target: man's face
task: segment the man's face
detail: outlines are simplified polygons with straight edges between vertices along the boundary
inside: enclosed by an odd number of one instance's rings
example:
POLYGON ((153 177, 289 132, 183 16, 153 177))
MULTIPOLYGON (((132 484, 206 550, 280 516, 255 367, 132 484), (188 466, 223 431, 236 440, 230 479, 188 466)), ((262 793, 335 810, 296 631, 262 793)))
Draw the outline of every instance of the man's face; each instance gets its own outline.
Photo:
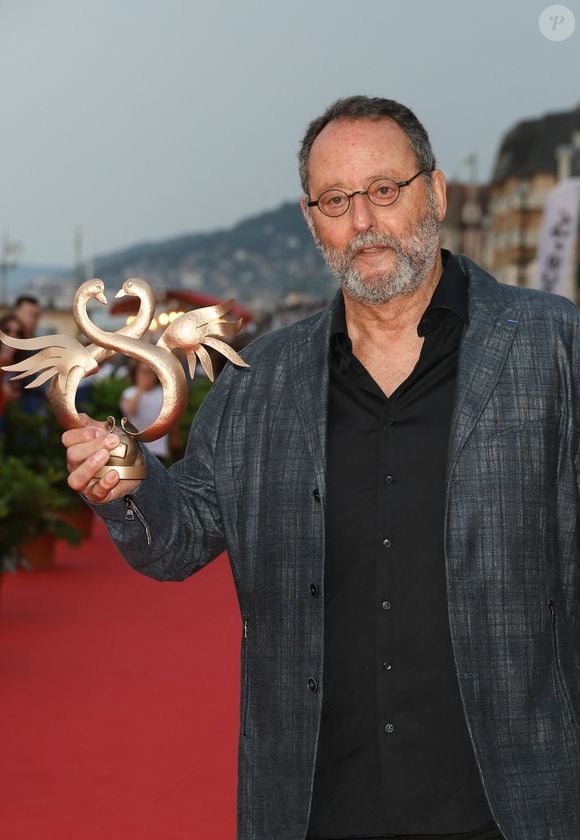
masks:
MULTIPOLYGON (((308 209, 303 201, 302 208, 316 243, 330 267, 340 281, 346 295, 367 304, 380 304, 419 288, 430 269, 436 262, 439 250, 439 226, 445 214, 445 184, 443 174, 437 171, 432 176, 432 194, 421 176, 401 190, 399 197, 394 204, 385 207, 373 205, 366 196, 353 195, 348 212, 339 217, 327 217, 316 207, 308 209)), ((311 200, 316 200, 326 189, 337 188, 350 194, 356 190, 365 190, 374 179, 386 176, 397 181, 408 180, 420 169, 406 135, 391 119, 363 120, 337 120, 327 125, 313 143, 309 160, 309 187, 311 200)))
POLYGON ((28 336, 33 335, 38 325, 41 315, 41 310, 39 305, 34 303, 24 301, 19 306, 16 313, 18 318, 24 327, 28 336))

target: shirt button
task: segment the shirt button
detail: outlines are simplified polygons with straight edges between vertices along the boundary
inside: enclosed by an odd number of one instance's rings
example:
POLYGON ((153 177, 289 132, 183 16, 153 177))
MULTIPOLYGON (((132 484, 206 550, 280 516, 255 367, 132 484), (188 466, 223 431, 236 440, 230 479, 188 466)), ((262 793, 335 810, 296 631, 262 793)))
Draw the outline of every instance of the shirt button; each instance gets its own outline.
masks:
POLYGON ((310 691, 315 692, 318 690, 318 683, 316 679, 312 677, 311 677, 307 679, 307 684, 310 691))
POLYGON ((392 668, 392 664, 388 662, 383 662, 381 665, 382 670, 386 672, 390 671, 392 668))
POLYGON ((315 500, 315 501, 319 502, 321 497, 320 496, 320 492, 318 488, 315 488, 312 493, 313 497, 315 500))
POLYGON ((383 610, 387 610, 386 611, 391 609, 391 602, 387 600, 384 600, 381 605, 383 610))
POLYGON ((387 475, 384 479, 384 483, 388 485, 391 485, 393 481, 393 477, 391 475, 387 475))
POLYGON ((383 431, 387 432, 389 428, 392 424, 394 422, 390 419, 387 419, 389 420, 386 420, 383 426, 383 431))
POLYGON ((314 597, 318 597, 319 593, 319 586, 315 583, 311 583, 310 586, 310 592, 313 598, 314 597))
POLYGON ((390 539, 389 538, 385 538, 382 543, 385 548, 390 548, 392 544, 390 539))
POLYGON ((389 723, 387 723, 384 728, 386 733, 390 734, 393 733, 395 728, 393 724, 389 723))

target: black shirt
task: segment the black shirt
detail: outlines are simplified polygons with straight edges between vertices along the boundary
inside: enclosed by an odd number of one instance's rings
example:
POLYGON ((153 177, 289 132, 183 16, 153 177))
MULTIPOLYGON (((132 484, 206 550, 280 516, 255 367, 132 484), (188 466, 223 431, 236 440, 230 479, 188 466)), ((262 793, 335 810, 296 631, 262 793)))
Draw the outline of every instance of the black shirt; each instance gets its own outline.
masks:
POLYGON ((388 399, 353 353, 347 331, 343 300, 335 312, 331 331, 328 422, 325 587, 325 653, 323 709, 309 833, 308 838, 379 838, 397 835, 452 835, 462 833, 477 840, 494 836, 493 821, 483 791, 462 708, 453 657, 448 620, 443 538, 447 448, 456 383, 458 345, 467 316, 467 279, 453 255, 443 251, 444 272, 417 330, 425 338, 418 363, 409 376, 388 399))

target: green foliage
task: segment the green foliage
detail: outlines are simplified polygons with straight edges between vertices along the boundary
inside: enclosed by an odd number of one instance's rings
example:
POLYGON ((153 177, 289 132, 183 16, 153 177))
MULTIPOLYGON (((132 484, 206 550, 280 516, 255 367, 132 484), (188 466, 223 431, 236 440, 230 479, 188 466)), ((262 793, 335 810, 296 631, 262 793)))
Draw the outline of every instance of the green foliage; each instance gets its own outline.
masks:
POLYGON ((16 457, 26 466, 34 472, 50 476, 50 482, 63 496, 66 508, 70 509, 82 503, 77 494, 69 488, 67 482, 66 453, 61 441, 63 431, 47 405, 37 412, 32 414, 24 411, 17 400, 6 405, 5 422, 4 455, 16 457))
POLYGON ((80 533, 62 520, 60 514, 67 508, 68 502, 67 498, 57 486, 58 476, 51 468, 44 472, 40 472, 29 467, 19 457, 9 456, 0 460, 0 560, 10 560, 17 552, 17 546, 43 533, 50 532, 73 543, 80 542, 80 533))
POLYGON ((61 441, 62 430, 47 405, 35 414, 25 413, 17 400, 6 405, 2 460, 0 468, 0 559, 5 567, 14 567, 17 563, 19 545, 40 534, 48 532, 73 544, 81 542, 81 532, 63 520, 62 513, 84 504, 76 492, 72 491, 67 484, 66 454, 61 441))
POLYGON ((24 464, 38 472, 44 472, 49 469, 60 474, 61 478, 66 476, 66 454, 61 442, 62 429, 46 404, 40 411, 31 414, 24 411, 17 400, 6 405, 5 416, 4 450, 6 455, 18 457, 24 464))
POLYGON ((113 376, 109 376, 102 379, 92 385, 90 394, 83 408, 90 417, 97 420, 106 421, 109 416, 115 416, 116 420, 119 421, 119 404, 122 392, 131 384, 128 377, 124 377, 118 378, 113 376))
POLYGON ((185 450, 190 429, 195 415, 212 385, 211 381, 205 377, 196 379, 191 383, 188 398, 188 402, 186 407, 178 422, 178 444, 172 448, 176 456, 180 457, 185 450))

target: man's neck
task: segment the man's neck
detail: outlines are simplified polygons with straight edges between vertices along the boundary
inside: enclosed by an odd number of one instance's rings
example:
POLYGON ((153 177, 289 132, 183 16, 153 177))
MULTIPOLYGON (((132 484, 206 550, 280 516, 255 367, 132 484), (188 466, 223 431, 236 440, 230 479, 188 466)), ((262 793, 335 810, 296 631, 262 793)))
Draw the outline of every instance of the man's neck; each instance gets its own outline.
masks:
POLYGON ((409 295, 402 295, 383 304, 371 305, 363 303, 344 293, 345 311, 348 333, 354 345, 370 343, 372 344, 396 341, 412 334, 417 337, 417 326, 431 299, 443 272, 443 265, 440 251, 438 251, 437 259, 428 272, 421 286, 409 295))

